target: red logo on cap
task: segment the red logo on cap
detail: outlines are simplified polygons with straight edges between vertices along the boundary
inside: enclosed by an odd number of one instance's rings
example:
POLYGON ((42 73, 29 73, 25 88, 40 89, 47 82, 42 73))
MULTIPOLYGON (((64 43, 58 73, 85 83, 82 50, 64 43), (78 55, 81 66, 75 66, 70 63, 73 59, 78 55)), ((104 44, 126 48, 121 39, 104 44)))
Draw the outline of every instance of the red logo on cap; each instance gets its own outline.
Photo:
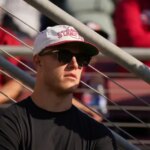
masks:
POLYGON ((64 36, 70 36, 76 39, 80 39, 83 40, 83 39, 78 33, 76 30, 71 28, 72 29, 68 28, 67 29, 57 33, 58 37, 58 38, 62 38, 64 36))

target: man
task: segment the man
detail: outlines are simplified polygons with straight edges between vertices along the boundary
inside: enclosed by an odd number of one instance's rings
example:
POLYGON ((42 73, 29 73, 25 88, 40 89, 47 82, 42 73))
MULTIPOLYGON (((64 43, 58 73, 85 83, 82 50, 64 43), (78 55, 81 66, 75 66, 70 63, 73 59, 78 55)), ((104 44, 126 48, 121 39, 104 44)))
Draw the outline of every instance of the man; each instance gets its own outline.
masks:
POLYGON ((114 138, 109 130, 103 125, 95 121, 72 105, 73 93, 77 87, 80 81, 81 74, 83 67, 88 65, 92 56, 98 54, 97 48, 83 39, 73 27, 65 25, 58 25, 53 27, 49 27, 38 35, 35 41, 33 52, 33 61, 37 70, 36 82, 33 94, 25 100, 14 105, 7 109, 0 119, 0 149, 3 150, 9 149, 10 150, 117 150, 114 138))

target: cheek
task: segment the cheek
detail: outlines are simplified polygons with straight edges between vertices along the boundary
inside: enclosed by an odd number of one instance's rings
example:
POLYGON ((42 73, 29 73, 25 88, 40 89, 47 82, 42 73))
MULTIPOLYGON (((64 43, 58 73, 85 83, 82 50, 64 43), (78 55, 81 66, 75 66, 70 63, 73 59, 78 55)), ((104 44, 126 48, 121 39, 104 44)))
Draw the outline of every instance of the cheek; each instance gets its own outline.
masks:
POLYGON ((62 82, 62 78, 61 74, 58 74, 60 73, 55 70, 48 70, 44 72, 43 81, 44 79, 45 85, 46 85, 50 88, 54 89, 62 82))
POLYGON ((80 70, 77 75, 78 77, 78 81, 80 81, 82 72, 80 70))
MULTIPOLYGON (((55 64, 53 65, 54 64, 47 65, 50 64, 45 62, 44 65, 43 63, 40 71, 41 75, 42 73, 43 79, 44 81, 45 79, 47 83, 49 80, 53 80, 53 79, 55 76, 55 64)), ((57 74, 57 73, 56 72, 56 74, 57 74)))
POLYGON ((53 82, 57 83, 58 82, 59 83, 62 79, 63 81, 63 77, 64 73, 63 69, 59 68, 56 69, 55 67, 53 68, 48 68, 50 69, 45 72, 45 76, 47 76, 47 78, 50 82, 55 83, 53 82))

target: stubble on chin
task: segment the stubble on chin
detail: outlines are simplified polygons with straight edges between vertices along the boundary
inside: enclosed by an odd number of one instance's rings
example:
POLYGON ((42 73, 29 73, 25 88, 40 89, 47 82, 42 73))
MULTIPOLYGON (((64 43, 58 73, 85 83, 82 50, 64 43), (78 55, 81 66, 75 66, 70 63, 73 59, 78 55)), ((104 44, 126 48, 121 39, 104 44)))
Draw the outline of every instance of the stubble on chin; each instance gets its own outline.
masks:
POLYGON ((60 87, 56 90, 58 93, 65 94, 67 95, 72 94, 77 90, 78 86, 78 84, 76 84, 76 85, 68 87, 60 87))

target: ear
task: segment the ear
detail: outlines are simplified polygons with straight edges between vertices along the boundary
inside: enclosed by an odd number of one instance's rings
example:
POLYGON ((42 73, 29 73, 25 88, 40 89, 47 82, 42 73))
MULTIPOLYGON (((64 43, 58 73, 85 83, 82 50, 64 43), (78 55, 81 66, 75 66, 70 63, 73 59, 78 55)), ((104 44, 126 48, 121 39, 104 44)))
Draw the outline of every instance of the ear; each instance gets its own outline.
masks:
POLYGON ((41 60, 39 55, 35 55, 33 58, 33 63, 36 69, 41 66, 41 60))

